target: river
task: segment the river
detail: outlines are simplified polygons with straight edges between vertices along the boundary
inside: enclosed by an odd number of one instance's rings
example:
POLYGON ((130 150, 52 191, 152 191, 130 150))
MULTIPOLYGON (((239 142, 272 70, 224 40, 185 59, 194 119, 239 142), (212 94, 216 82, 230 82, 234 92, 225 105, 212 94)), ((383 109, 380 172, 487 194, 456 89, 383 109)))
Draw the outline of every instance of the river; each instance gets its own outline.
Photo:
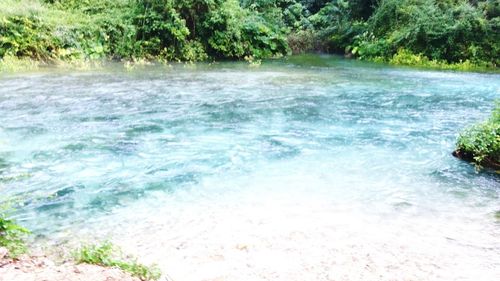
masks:
POLYGON ((139 66, 131 70, 114 64, 90 71, 47 69, 26 73, 0 74, 0 195, 3 201, 13 197, 19 203, 15 218, 34 232, 37 238, 58 241, 81 239, 110 239, 145 262, 156 262, 173 280, 288 280, 496 280, 500 274, 500 177, 490 172, 476 172, 472 166, 451 156, 457 135, 463 128, 489 117, 495 99, 500 98, 500 75, 420 70, 392 67, 327 56, 297 56, 252 66, 243 62, 162 66, 139 66))

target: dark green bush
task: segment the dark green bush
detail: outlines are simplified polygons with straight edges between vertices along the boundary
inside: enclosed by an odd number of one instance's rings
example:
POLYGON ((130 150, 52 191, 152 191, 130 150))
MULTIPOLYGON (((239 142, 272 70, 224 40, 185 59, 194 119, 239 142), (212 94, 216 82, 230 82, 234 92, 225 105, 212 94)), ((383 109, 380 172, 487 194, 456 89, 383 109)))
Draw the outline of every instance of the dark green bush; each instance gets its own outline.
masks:
POLYGON ((313 30, 300 30, 300 31, 290 34, 287 39, 289 47, 294 54, 301 54, 314 51, 327 49, 325 48, 322 43, 323 42, 313 30))
POLYGON ((12 55, 20 57, 27 57, 39 60, 46 60, 51 58, 54 56, 54 52, 58 47, 56 42, 52 38, 50 28, 35 15, 23 16, 13 16, 0 18, 0 57, 7 55, 12 55))
POLYGON ((328 3, 315 14, 308 18, 315 29, 318 30, 317 34, 325 43, 326 51, 331 51, 336 52, 343 51, 350 42, 350 38, 352 38, 353 24, 350 13, 349 4, 346 0, 335 0, 328 3))
POLYGON ((75 1, 58 1, 50 6, 41 5, 36 9, 28 10, 22 5, 30 5, 37 2, 7 0, 6 4, 0 4, 1 8, 6 8, 9 4, 15 8, 6 12, 0 11, 0 58, 6 55, 13 55, 21 58, 26 57, 41 61, 84 59, 99 59, 107 56, 114 57, 124 57, 131 56, 135 32, 134 28, 130 23, 130 9, 125 9, 126 5, 115 5, 112 1, 104 2, 111 6, 104 10, 102 2, 94 0, 83 1, 79 4, 75 1))
POLYGON ((475 163, 478 167, 485 166, 491 167, 500 171, 500 102, 497 102, 496 107, 493 112, 491 118, 485 122, 478 124, 467 129, 458 137, 455 155, 475 163))
POLYGON ((496 65, 500 62, 498 54, 500 41, 498 26, 498 17, 488 19, 487 14, 481 7, 473 6, 466 1, 414 0, 383 0, 367 22, 367 32, 357 37, 353 46, 361 57, 372 58, 377 57, 390 58, 400 49, 405 49, 415 54, 420 54, 431 60, 441 60, 449 62, 458 62, 468 60, 474 63, 488 63, 496 65))

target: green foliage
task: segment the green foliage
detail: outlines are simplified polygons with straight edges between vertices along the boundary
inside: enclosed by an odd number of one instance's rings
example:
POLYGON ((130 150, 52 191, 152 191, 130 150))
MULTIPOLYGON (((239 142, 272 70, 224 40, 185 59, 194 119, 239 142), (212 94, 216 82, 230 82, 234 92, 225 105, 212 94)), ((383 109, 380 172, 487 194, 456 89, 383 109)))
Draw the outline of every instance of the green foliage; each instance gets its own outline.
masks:
MULTIPOLYGON (((23 70, 32 70, 37 68, 39 64, 39 62, 28 58, 19 58, 16 56, 10 55, 6 55, 1 59, 0 60, 0 72, 11 72, 23 70)), ((1 171, 0 169, 0 173, 1 175, 1 171)), ((1 169, 1 164, 0 167, 1 169)))
POLYGON ((356 50, 358 55, 363 58, 370 58, 377 57, 390 58, 402 48, 414 54, 418 54, 431 60, 439 60, 452 63, 457 62, 469 61, 476 64, 489 64, 495 67, 499 62, 500 37, 498 32, 499 22, 498 16, 491 19, 487 18, 486 6, 473 6, 466 1, 416 0, 383 0, 367 22, 367 30, 356 37, 352 49, 356 50))
POLYGON ((119 248, 108 242, 106 242, 99 245, 85 245, 78 249, 74 254, 77 263, 85 263, 98 265, 108 267, 117 267, 127 272, 131 273, 131 275, 139 278, 142 280, 158 280, 161 276, 160 270, 155 266, 149 267, 139 263, 134 259, 124 257, 119 248))
POLYGON ((52 55, 51 51, 54 49, 54 42, 48 40, 49 34, 46 32, 42 32, 42 30, 47 30, 47 26, 42 23, 36 15, 20 16, 14 15, 7 18, 4 17, 0 19, 0 34, 3 34, 0 38, 0 57, 4 57, 6 55, 11 55, 19 57, 27 57, 42 60, 50 58, 52 55))
POLYGON ((0 210, 0 247, 4 247, 8 249, 10 257, 15 258, 21 254, 26 253, 27 249, 25 241, 26 237, 29 233, 29 231, 23 227, 17 224, 14 220, 7 218, 7 215, 5 211, 0 210))
POLYGON ((159 56, 168 60, 176 58, 182 53, 182 49, 187 43, 190 32, 186 24, 186 20, 182 18, 181 14, 174 7, 175 1, 153 0, 137 0, 137 4, 135 8, 133 23, 137 27, 136 40, 135 44, 138 46, 138 55, 146 57, 150 56, 154 57, 159 56))
MULTIPOLYGON (((425 56, 421 54, 415 54, 405 49, 399 49, 397 53, 392 56, 388 61, 390 63, 396 65, 404 65, 418 67, 440 69, 456 70, 467 71, 480 71, 485 70, 493 66, 487 63, 472 63, 471 61, 467 60, 454 63, 450 63, 446 61, 434 59, 432 60, 425 56)), ((378 59, 383 61, 385 59, 380 57, 378 58, 376 57, 371 59, 375 61, 378 59)))
POLYGON ((500 1, 495 0, 246 0, 1 0, 0 5, 0 57, 30 58, 36 61, 93 61, 108 58, 131 61, 141 59, 167 61, 198 61, 212 59, 240 59, 251 57, 258 59, 281 56, 290 53, 290 48, 295 53, 314 51, 345 53, 363 59, 383 61, 399 64, 470 70, 477 66, 495 68, 500 62, 500 1))
POLYGON ((309 51, 316 50, 321 50, 326 48, 322 46, 322 41, 314 31, 310 30, 301 30, 296 32, 289 35, 288 38, 288 44, 290 48, 294 54, 301 54, 309 51))
POLYGON ((303 52, 296 46, 307 45, 305 39, 316 37, 321 43, 313 46, 317 50, 340 53, 345 52, 361 59, 384 61, 401 64, 413 64, 438 68, 468 70, 485 67, 494 68, 499 64, 500 38, 500 0, 479 0, 475 1, 457 0, 336 0, 327 1, 313 0, 301 0, 305 10, 306 20, 301 20, 300 31, 289 34, 289 41, 294 52, 303 52), (315 36, 302 36, 311 33, 315 36))
POLYGON ((190 61, 205 60, 209 58, 242 58, 249 55, 260 58, 284 55, 288 53, 284 26, 279 26, 267 20, 260 14, 254 14, 248 9, 242 8, 237 0, 104 0, 87 0, 83 1, 69 0, 46 0, 44 4, 36 0, 6 0, 0 4, 0 58, 11 55, 21 58, 30 58, 38 61, 77 60, 95 60, 104 58, 125 59, 141 58, 165 60, 190 61), (31 6, 35 8, 24 9, 31 6))
POLYGON ((212 1, 198 0, 173 1, 167 0, 138 0, 142 3, 137 6, 137 15, 134 22, 137 27, 137 35, 138 43, 145 54, 163 57, 168 60, 176 59, 185 60, 203 60, 209 57, 218 58, 242 58, 249 55, 260 58, 286 54, 288 50, 285 37, 283 31, 268 23, 262 16, 253 14, 248 10, 243 9, 236 0, 216 0, 212 1))
POLYGON ((497 102, 496 106, 489 120, 485 122, 475 125, 467 129, 459 135, 457 142, 457 151, 466 157, 470 158, 479 168, 483 165, 489 166, 500 170, 500 102, 497 102))
MULTIPOLYGON (((122 6, 110 6, 108 10, 100 9, 91 9, 87 7, 98 7, 101 1, 95 0, 84 1, 78 4, 79 10, 70 5, 70 1, 60 1, 48 6, 35 0, 27 1, 6 0, 0 4, 0 58, 9 55, 21 58, 30 58, 38 61, 75 60, 99 59, 108 56, 126 57, 130 55, 134 33, 133 26, 129 25, 130 12, 122 6), (32 5, 38 8, 24 9, 23 7, 32 5), (71 10, 63 10, 64 7, 71 10)), ((103 3, 113 3, 111 0, 103 3)))
POLYGON ((323 41, 327 42, 327 51, 336 51, 336 52, 344 50, 349 39, 353 37, 353 23, 350 16, 349 3, 345 0, 335 0, 328 3, 315 14, 309 17, 309 19, 313 27, 318 31, 318 35, 323 41))
POLYGON ((349 1, 351 12, 352 18, 358 20, 367 20, 373 13, 379 1, 380 0, 351 0, 349 1))

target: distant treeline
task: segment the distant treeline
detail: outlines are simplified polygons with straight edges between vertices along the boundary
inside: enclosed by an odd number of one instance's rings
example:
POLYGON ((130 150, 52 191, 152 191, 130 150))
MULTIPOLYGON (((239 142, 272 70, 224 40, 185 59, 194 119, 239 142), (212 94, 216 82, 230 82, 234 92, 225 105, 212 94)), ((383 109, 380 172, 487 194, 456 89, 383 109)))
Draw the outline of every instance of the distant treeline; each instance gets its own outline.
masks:
POLYGON ((315 51, 338 53, 370 60, 391 61, 404 64, 432 63, 436 64, 465 63, 495 67, 500 63, 500 0, 249 0, 0 0, 0 58, 7 56, 45 61, 83 59, 130 59, 139 58, 172 61, 192 61, 222 59, 267 58, 296 53, 315 51))

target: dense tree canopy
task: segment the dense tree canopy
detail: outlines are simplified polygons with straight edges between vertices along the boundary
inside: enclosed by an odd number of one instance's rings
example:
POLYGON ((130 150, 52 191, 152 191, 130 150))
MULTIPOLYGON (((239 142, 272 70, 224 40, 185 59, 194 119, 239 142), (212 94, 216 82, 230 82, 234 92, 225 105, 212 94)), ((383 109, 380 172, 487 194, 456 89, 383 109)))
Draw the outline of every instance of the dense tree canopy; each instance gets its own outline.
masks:
POLYGON ((263 58, 285 55, 294 52, 318 51, 344 53, 367 59, 403 61, 414 58, 451 63, 464 62, 494 66, 499 65, 500 33, 500 0, 278 0, 2 0, 0 7, 0 57, 8 56, 27 57, 39 60, 72 59, 94 59, 108 57, 119 59, 144 58, 148 59, 173 60, 237 59, 247 57, 263 58))

